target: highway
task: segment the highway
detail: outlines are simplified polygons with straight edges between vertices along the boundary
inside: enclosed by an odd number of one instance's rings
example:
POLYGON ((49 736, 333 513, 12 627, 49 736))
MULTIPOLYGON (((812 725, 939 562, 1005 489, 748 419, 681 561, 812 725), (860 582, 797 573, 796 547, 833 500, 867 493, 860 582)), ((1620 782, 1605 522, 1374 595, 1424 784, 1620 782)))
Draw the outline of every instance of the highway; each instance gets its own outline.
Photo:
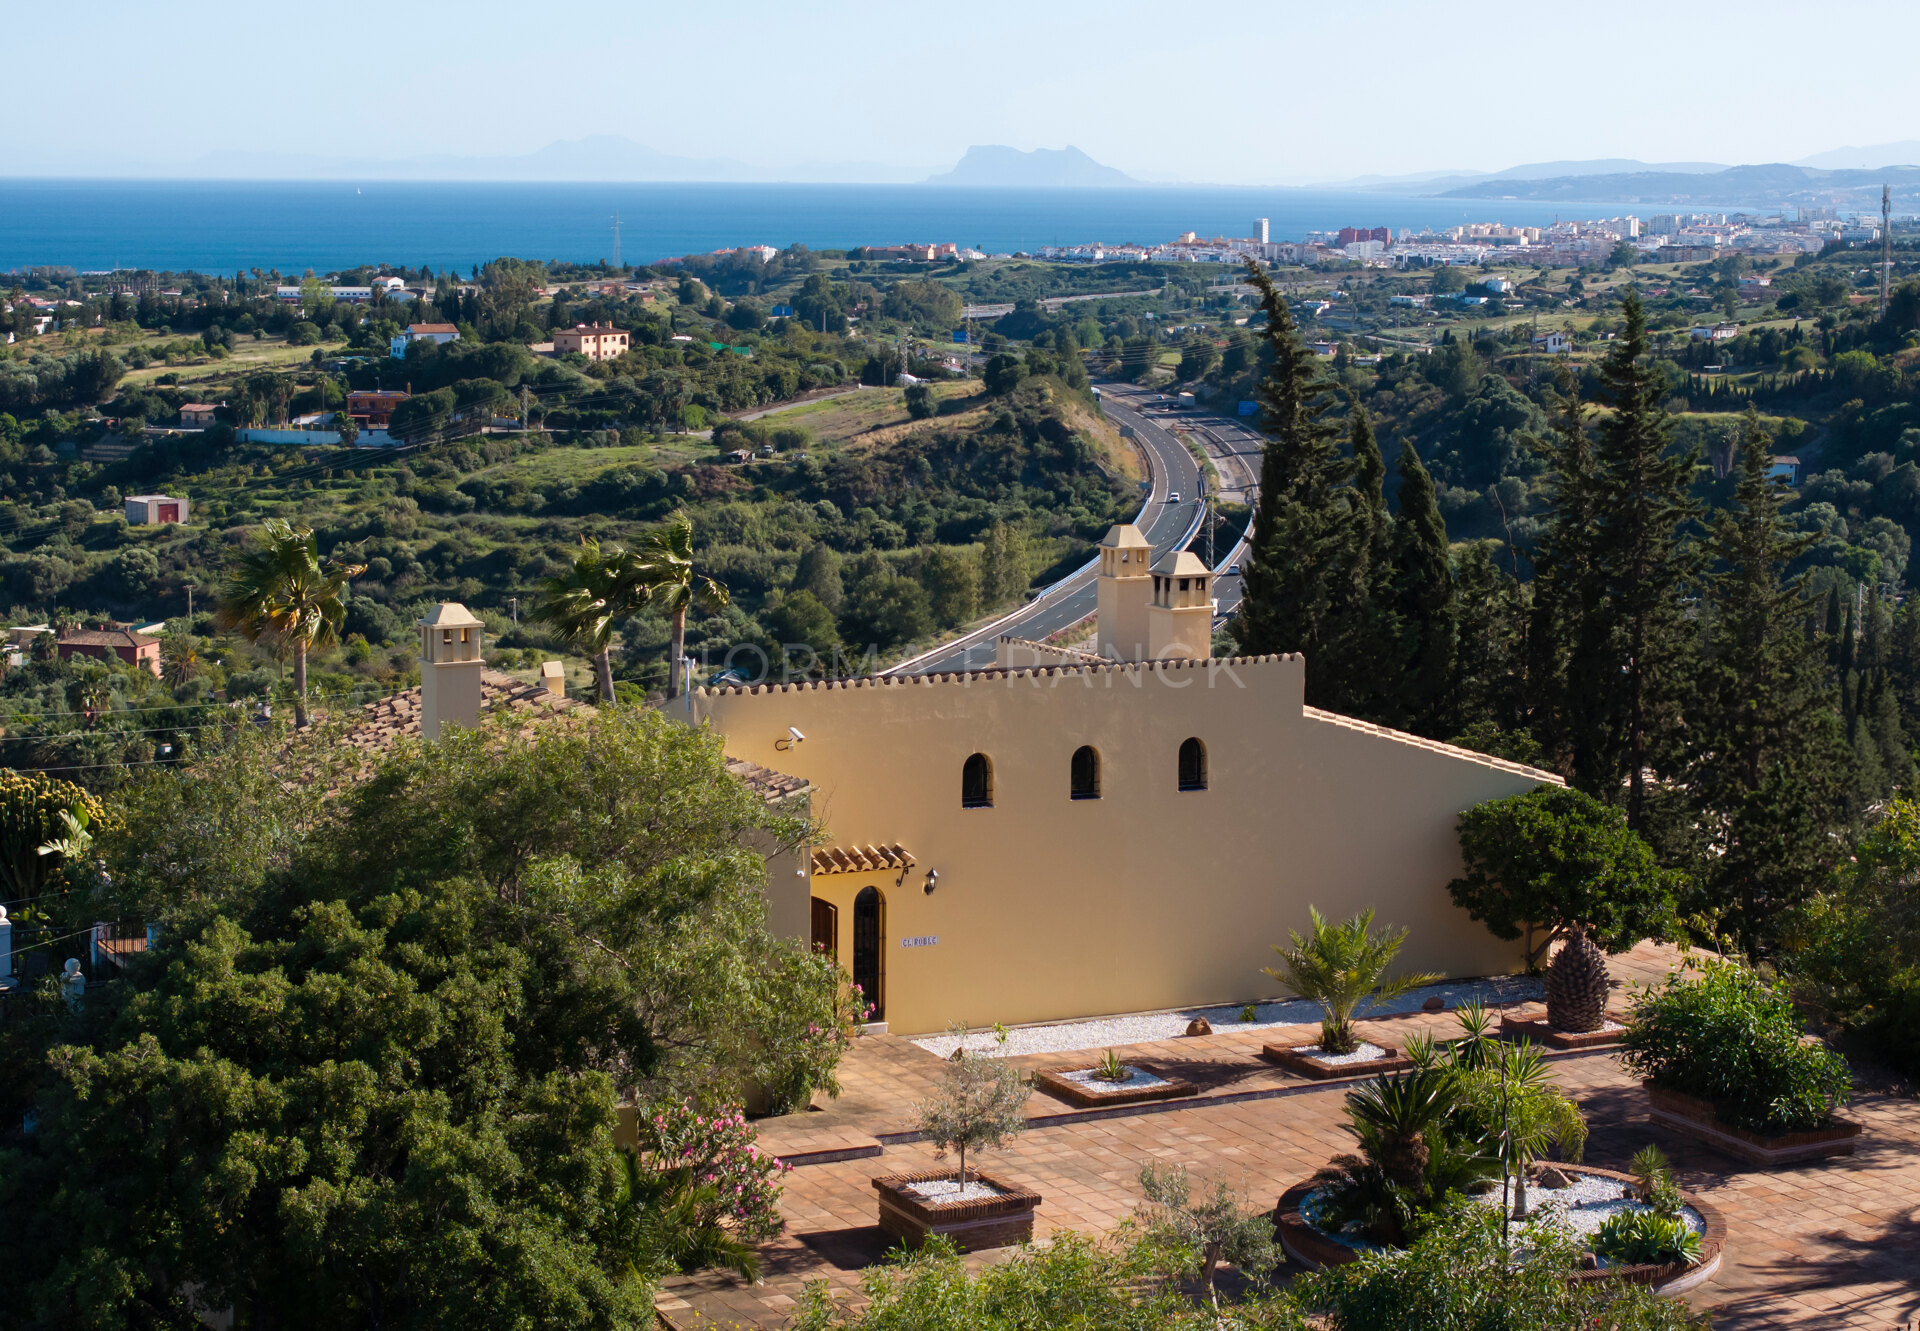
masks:
MULTIPOLYGON (((1184 548, 1199 528, 1202 516, 1200 467, 1192 455, 1156 418, 1141 411, 1142 403, 1116 401, 1107 385, 1100 386, 1105 413, 1118 425, 1131 426, 1151 469, 1151 487, 1135 523, 1153 544, 1156 557, 1170 549, 1184 548), (1170 502, 1169 495, 1178 493, 1180 501, 1170 502)), ((1097 558, 1046 588, 1025 606, 884 673, 893 674, 923 674, 992 667, 998 638, 1006 634, 1038 640, 1091 616, 1096 608, 1095 584, 1097 558)))

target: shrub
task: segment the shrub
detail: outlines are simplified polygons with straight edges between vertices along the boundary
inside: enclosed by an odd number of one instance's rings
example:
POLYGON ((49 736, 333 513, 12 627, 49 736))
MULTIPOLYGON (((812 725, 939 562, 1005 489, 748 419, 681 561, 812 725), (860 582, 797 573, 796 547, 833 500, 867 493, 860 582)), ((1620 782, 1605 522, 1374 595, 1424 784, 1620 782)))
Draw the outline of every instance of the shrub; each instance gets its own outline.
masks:
POLYGON ((1610 1282, 1573 1284, 1564 1278, 1578 1256, 1568 1235, 1550 1222, 1525 1227, 1504 1243, 1498 1215, 1484 1208, 1463 1206, 1447 1214, 1423 1239, 1404 1251, 1365 1254, 1356 1262, 1296 1278, 1291 1291, 1303 1310, 1323 1314, 1327 1331, 1452 1331, 1456 1328, 1529 1328, 1605 1327, 1612 1331, 1681 1331, 1706 1325, 1682 1305, 1647 1288, 1610 1282))
POLYGON ((638 1116, 636 1127, 643 1170, 664 1192, 699 1194, 698 1217, 702 1225, 721 1225, 750 1240, 765 1240, 780 1232, 780 1179, 791 1167, 757 1146, 756 1133, 738 1109, 705 1113, 683 1099, 664 1103, 638 1116))
POLYGON ((1711 1101, 1722 1121, 1755 1131, 1781 1133, 1819 1128, 1848 1097, 1851 1077, 1844 1059, 1823 1045, 1803 1043, 1801 1024, 1788 997, 1749 971, 1723 961, 1709 960, 1700 979, 1689 980, 1677 974, 1636 1000, 1628 1020, 1620 1057, 1627 1068, 1654 1085, 1711 1101))

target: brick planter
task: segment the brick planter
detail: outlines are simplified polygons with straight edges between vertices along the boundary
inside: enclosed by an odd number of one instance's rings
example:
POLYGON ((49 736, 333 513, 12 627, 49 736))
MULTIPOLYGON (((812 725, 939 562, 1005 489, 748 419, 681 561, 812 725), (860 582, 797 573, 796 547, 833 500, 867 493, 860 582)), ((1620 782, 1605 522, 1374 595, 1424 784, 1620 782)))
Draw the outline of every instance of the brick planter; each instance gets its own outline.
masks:
MULTIPOLYGON (((1611 1280, 1649 1286, 1660 1294, 1679 1295, 1711 1279, 1721 1265, 1727 1234, 1725 1220, 1716 1209, 1690 1194, 1682 1194, 1686 1204, 1700 1214, 1704 1224, 1698 1265, 1679 1263, 1607 1267, 1565 1273, 1569 1282, 1586 1283, 1611 1280)), ((1299 1209, 1318 1185, 1308 1180, 1289 1189, 1279 1200, 1272 1215, 1280 1243, 1289 1260, 1310 1268, 1351 1263, 1359 1258, 1356 1250, 1334 1240, 1308 1222, 1299 1209)), ((1554 1164, 1561 1172, 1601 1177, 1632 1184, 1632 1175, 1585 1166, 1554 1164)), ((1551 1193, 1530 1187, 1530 1198, 1535 1202, 1551 1193)))
POLYGON ((1049 1069, 1036 1072, 1033 1078, 1035 1086, 1056 1098, 1081 1109, 1178 1099, 1198 1094, 1193 1083, 1174 1077, 1153 1066, 1139 1062, 1128 1062, 1127 1066, 1135 1071, 1162 1078, 1160 1085, 1130 1088, 1094 1081, 1089 1084, 1070 1080, 1065 1073, 1092 1071, 1088 1068, 1049 1069))
POLYGON ((1577 1050, 1618 1045, 1626 1034, 1624 1026, 1583 1033, 1560 1031, 1553 1028, 1546 1018, 1520 1019, 1504 1016, 1500 1030, 1503 1038, 1524 1039, 1559 1050, 1577 1050))
POLYGON ((999 1196, 970 1201, 930 1202, 907 1190, 911 1184, 954 1180, 955 1170, 937 1169, 876 1177, 871 1183, 879 1197, 879 1228, 909 1247, 919 1247, 931 1234, 945 1236, 963 1252, 1025 1243, 1032 1239, 1034 1211, 1042 1201, 1040 1193, 1001 1181, 978 1171, 970 1171, 972 1180, 997 1190, 999 1196))
POLYGON ((1860 1124, 1835 1115, 1829 1127, 1770 1136, 1721 1122, 1709 1102, 1645 1082, 1653 1121, 1736 1157, 1762 1165, 1782 1165, 1830 1156, 1852 1154, 1862 1129, 1860 1124))
POLYGON ((1263 1045, 1262 1056, 1294 1073, 1316 1080, 1323 1080, 1371 1075, 1376 1073, 1403 1070, 1413 1065, 1395 1046, 1376 1041, 1364 1041, 1385 1050, 1382 1056, 1374 1059, 1330 1065, 1303 1051, 1319 1048, 1317 1044, 1287 1046, 1263 1045))

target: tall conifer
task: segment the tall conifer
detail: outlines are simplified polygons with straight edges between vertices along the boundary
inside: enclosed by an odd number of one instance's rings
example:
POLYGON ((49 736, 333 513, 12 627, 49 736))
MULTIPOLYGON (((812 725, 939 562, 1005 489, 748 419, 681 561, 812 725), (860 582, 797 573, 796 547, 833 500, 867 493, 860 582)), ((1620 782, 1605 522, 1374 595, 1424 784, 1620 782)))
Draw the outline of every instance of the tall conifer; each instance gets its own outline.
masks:
POLYGON ((1690 727, 1688 781, 1707 840, 1700 871, 1707 897, 1750 951, 1766 951, 1781 921, 1781 910, 1818 888, 1835 861, 1848 748, 1824 685, 1823 645, 1806 632, 1812 614, 1804 574, 1790 577, 1786 570, 1815 540, 1781 517, 1779 489, 1767 475, 1772 443, 1750 408, 1747 416, 1734 495, 1714 522, 1709 545, 1718 567, 1709 582, 1710 623, 1698 697, 1690 727))
POLYGON ((1306 699, 1314 705, 1329 706, 1345 700, 1352 661, 1344 658, 1342 634, 1354 600, 1349 590, 1364 570, 1365 531, 1350 503, 1354 465, 1339 449, 1336 425, 1326 418, 1332 398, 1311 351, 1302 342, 1286 302, 1263 269, 1250 262, 1248 272, 1266 318, 1261 333, 1272 363, 1256 392, 1266 442, 1252 536, 1243 574, 1243 601, 1235 632, 1242 650, 1250 652, 1303 652, 1306 657, 1306 699))
POLYGON ((1401 674, 1396 704, 1397 724, 1438 739, 1455 732, 1450 684, 1455 666, 1458 626, 1445 523, 1437 503, 1434 485, 1410 439, 1403 438, 1397 464, 1400 511, 1392 533, 1392 591, 1401 634, 1401 674))
POLYGON ((1669 447, 1669 421, 1659 402, 1663 393, 1650 369, 1644 312, 1636 294, 1629 292, 1623 302, 1624 328, 1603 366, 1604 399, 1610 410, 1601 422, 1594 457, 1595 563, 1605 641, 1594 677, 1605 733, 1600 773, 1611 773, 1606 788, 1592 792, 1609 799, 1623 777, 1629 825, 1647 831, 1649 773, 1674 759, 1692 667, 1694 637, 1688 618, 1688 597, 1694 589, 1698 553, 1689 533, 1698 509, 1688 493, 1696 460, 1691 449, 1679 453, 1669 447))
POLYGON ((1528 728, 1550 756, 1553 763, 1583 789, 1610 799, 1608 788, 1619 780, 1608 755, 1606 714, 1595 677, 1604 667, 1609 629, 1601 613, 1602 592, 1597 564, 1594 459, 1587 410, 1579 398, 1577 382, 1563 372, 1559 386, 1553 436, 1545 448, 1552 468, 1546 496, 1553 516, 1536 549, 1533 595, 1527 638, 1528 728))

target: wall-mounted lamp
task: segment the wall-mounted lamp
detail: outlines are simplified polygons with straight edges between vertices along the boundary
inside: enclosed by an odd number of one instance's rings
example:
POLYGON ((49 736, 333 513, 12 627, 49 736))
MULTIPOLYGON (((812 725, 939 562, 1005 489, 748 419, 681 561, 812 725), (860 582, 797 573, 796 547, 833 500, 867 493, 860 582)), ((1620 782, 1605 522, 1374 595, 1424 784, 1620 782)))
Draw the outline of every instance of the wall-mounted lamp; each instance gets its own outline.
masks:
POLYGON ((798 729, 790 726, 787 736, 775 741, 774 748, 778 751, 788 751, 806 739, 805 735, 798 729))
POLYGON ((924 892, 929 895, 933 893, 937 885, 940 876, 937 869, 929 869, 925 877, 924 886, 924 892))

